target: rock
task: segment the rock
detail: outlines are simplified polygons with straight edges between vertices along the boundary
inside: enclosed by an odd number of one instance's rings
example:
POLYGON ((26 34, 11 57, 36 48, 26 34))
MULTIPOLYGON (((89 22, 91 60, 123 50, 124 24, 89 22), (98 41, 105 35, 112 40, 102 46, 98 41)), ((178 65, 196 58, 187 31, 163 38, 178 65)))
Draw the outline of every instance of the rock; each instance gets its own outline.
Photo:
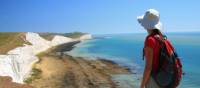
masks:
POLYGON ((90 34, 86 34, 82 36, 78 39, 82 40, 85 40, 92 39, 92 35, 90 34))
POLYGON ((57 35, 58 36, 55 36, 51 42, 52 46, 56 46, 61 44, 65 44, 63 43, 74 41, 70 38, 66 37, 57 35))

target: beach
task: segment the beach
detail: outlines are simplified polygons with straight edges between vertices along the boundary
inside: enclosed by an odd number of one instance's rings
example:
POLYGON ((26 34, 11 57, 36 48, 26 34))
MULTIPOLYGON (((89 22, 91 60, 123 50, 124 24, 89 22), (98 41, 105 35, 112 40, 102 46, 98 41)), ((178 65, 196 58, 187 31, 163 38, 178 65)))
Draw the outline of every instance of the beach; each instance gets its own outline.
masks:
POLYGON ((73 57, 69 55, 63 54, 61 53, 72 50, 74 45, 80 42, 71 42, 54 47, 38 55, 40 61, 36 63, 33 68, 35 69, 39 69, 41 72, 31 79, 31 82, 27 83, 29 84, 35 88, 119 88, 119 86, 112 79, 112 75, 117 74, 130 74, 130 70, 128 68, 120 66, 118 64, 111 61, 100 58, 96 60, 90 60, 86 58, 80 57, 73 57))

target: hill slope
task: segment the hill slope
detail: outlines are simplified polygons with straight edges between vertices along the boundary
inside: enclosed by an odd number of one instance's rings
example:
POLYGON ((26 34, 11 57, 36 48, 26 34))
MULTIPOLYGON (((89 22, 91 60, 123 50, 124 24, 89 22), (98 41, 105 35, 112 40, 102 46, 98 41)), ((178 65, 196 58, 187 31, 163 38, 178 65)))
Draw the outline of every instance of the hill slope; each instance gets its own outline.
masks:
MULTIPOLYGON (((25 42, 26 44, 25 37, 25 33, 23 32, 0 32, 0 54, 6 54, 8 51, 13 49, 19 46, 22 46, 25 42)), ((28 41, 27 43, 29 44, 28 41)))

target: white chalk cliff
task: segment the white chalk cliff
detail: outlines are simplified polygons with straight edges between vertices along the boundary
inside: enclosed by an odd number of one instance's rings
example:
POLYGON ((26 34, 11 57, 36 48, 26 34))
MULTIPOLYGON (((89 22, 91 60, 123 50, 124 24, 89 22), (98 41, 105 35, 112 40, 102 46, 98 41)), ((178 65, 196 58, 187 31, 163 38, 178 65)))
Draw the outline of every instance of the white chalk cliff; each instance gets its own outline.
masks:
MULTIPOLYGON (((19 83, 23 83, 23 80, 28 76, 29 76, 33 64, 38 61, 38 57, 36 55, 50 48, 50 47, 74 41, 77 41, 70 38, 58 35, 55 36, 52 41, 48 41, 39 36, 39 34, 35 33, 28 32, 27 34, 26 32, 26 41, 30 42, 32 44, 30 45, 24 44, 24 46, 15 48, 16 49, 11 50, 6 54, 8 55, 0 55, 0 76, 8 76, 12 77, 13 81, 19 83)), ((87 34, 89 35, 83 35, 81 38, 80 36, 80 40, 89 39, 91 39, 91 35, 87 34)))
POLYGON ((78 39, 83 40, 92 39, 92 35, 90 34, 86 34, 82 36, 78 39))

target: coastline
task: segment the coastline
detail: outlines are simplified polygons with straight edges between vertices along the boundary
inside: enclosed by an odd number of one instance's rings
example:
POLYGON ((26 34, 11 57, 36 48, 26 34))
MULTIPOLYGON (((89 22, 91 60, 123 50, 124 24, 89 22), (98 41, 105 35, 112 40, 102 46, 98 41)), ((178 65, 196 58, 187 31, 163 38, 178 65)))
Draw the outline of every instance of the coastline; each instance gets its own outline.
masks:
POLYGON ((72 88, 120 88, 112 79, 112 75, 119 74, 130 74, 130 70, 128 68, 120 66, 117 64, 111 61, 104 59, 90 60, 80 57, 73 57, 69 55, 63 54, 63 52, 69 51, 73 49, 75 44, 80 43, 78 41, 64 44, 54 47, 43 53, 39 55, 40 61, 35 64, 33 68, 40 69, 42 73, 36 74, 38 75, 27 84, 29 84, 34 87, 37 88, 49 87, 52 88, 65 88, 63 87, 72 88))
MULTIPOLYGON (((86 39, 90 39, 92 38, 90 34, 79 36, 85 38, 81 39, 74 39, 67 37, 58 35, 54 35, 54 38, 50 41, 47 40, 42 37, 37 33, 30 32, 26 32, 28 33, 25 33, 24 37, 20 37, 19 40, 20 42, 22 39, 25 43, 23 43, 23 46, 15 46, 15 48, 11 50, 9 50, 6 54, 0 55, 0 65, 1 69, 0 74, 0 88, 31 88, 31 86, 26 86, 26 84, 24 84, 24 80, 28 77, 33 74, 31 71, 38 71, 34 69, 32 69, 32 68, 35 63, 39 61, 39 59, 37 55, 43 52, 47 51, 52 48, 62 44, 77 41, 82 41, 86 39), (27 45, 26 41, 27 42, 29 43, 27 45), (87 37, 83 37, 85 36, 87 37)), ((16 37, 11 37, 14 38, 16 37)))

